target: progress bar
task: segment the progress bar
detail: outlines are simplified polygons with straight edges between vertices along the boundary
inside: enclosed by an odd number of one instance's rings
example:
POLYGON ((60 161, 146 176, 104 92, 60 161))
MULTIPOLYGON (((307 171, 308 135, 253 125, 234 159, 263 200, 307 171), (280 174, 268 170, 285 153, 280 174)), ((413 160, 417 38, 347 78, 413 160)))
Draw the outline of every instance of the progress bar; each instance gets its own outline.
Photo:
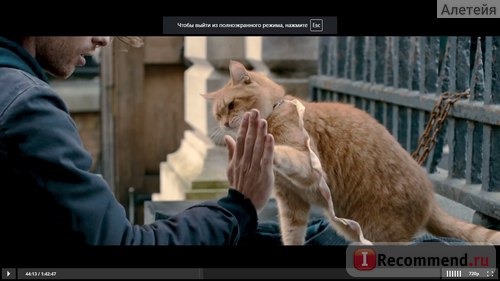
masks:
POLYGON ((268 279, 345 279, 350 277, 343 268, 16 268, 4 269, 2 271, 2 280, 7 279, 21 279, 25 280, 30 279, 46 280, 51 279, 67 279, 71 280, 82 279, 141 279, 139 280, 163 279, 268 279))
MULTIPOLYGON (((137 279, 142 280, 167 279, 309 279, 352 279, 356 276, 349 275, 345 268, 2 268, 2 280, 19 280, 36 279, 40 280, 59 279, 75 280, 82 279, 137 279)), ((365 272, 364 278, 379 278, 384 275, 385 278, 422 277, 440 279, 481 279, 498 280, 498 270, 494 268, 430 268, 426 270, 432 274, 424 274, 414 268, 411 272, 406 269, 375 269, 365 272)))

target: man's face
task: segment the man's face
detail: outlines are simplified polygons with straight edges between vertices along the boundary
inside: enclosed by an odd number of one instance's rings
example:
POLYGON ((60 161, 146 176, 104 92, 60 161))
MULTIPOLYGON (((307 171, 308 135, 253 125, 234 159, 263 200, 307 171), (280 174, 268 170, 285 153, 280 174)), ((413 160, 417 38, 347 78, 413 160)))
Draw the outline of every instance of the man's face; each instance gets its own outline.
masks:
POLYGON ((73 36, 71 37, 36 37, 36 43, 35 58, 37 59, 43 68, 56 77, 67 78, 74 72, 76 66, 81 66, 85 65, 85 61, 84 56, 88 56, 92 55, 97 47, 106 46, 109 42, 109 37, 79 37, 73 36))

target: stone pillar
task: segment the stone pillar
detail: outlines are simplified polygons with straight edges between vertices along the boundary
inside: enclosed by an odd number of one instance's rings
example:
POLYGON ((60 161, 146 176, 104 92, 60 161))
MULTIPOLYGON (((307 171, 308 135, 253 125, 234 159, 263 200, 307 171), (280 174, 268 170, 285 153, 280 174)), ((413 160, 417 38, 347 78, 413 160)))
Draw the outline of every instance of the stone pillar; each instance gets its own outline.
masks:
POLYGON ((185 57, 194 64, 184 72, 185 97, 185 121, 193 128, 184 132, 184 138, 179 149, 167 156, 167 161, 160 164, 160 193, 152 196, 153 201, 171 200, 210 199, 221 197, 227 193, 228 184, 226 175, 227 161, 227 151, 225 147, 214 144, 208 136, 214 127, 218 126, 211 112, 211 102, 204 99, 201 95, 221 88, 229 79, 228 65, 230 58, 244 62, 245 46, 245 37, 199 37, 185 37, 185 57))
POLYGON ((230 59, 238 60, 248 66, 253 66, 255 70, 264 72, 286 88, 288 93, 304 99, 309 99, 308 86, 309 76, 317 73, 317 63, 319 38, 315 37, 185 37, 185 57, 194 64, 185 73, 185 119, 192 129, 185 132, 180 148, 175 152, 167 156, 167 161, 160 164, 160 193, 152 195, 153 201, 195 199, 207 199, 216 198, 226 194, 228 185, 226 173, 227 161, 227 152, 224 146, 215 145, 208 137, 214 127, 218 126, 211 113, 211 103, 203 98, 200 94, 207 93, 221 88, 229 79, 228 65, 230 59))
POLYGON ((308 82, 309 76, 316 74, 318 67, 317 63, 319 48, 319 38, 311 36, 276 37, 270 36, 264 37, 245 37, 245 47, 246 51, 245 56, 255 70, 266 73, 278 83, 284 86, 288 94, 307 100, 309 99, 309 89, 308 82))

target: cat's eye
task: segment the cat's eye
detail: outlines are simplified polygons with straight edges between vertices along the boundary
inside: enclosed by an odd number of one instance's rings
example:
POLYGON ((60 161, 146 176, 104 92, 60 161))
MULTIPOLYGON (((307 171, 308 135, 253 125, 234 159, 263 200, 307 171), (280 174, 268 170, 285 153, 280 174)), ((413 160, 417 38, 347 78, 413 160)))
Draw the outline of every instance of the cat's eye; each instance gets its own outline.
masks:
POLYGON ((234 100, 232 101, 228 104, 228 109, 230 110, 234 109, 234 100))

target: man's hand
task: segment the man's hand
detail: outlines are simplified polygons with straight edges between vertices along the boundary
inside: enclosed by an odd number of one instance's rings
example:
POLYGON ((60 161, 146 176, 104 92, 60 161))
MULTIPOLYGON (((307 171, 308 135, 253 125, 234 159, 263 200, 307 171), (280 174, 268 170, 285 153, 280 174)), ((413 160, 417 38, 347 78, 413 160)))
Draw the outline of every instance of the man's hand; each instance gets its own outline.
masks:
POLYGON ((225 141, 228 147, 229 163, 227 174, 230 186, 242 193, 245 197, 250 199, 258 213, 263 209, 271 195, 274 182, 273 162, 274 140, 272 135, 267 133, 267 121, 260 118, 260 114, 258 110, 254 109, 245 113, 238 134, 236 143, 233 138, 227 135, 225 137, 225 141))

